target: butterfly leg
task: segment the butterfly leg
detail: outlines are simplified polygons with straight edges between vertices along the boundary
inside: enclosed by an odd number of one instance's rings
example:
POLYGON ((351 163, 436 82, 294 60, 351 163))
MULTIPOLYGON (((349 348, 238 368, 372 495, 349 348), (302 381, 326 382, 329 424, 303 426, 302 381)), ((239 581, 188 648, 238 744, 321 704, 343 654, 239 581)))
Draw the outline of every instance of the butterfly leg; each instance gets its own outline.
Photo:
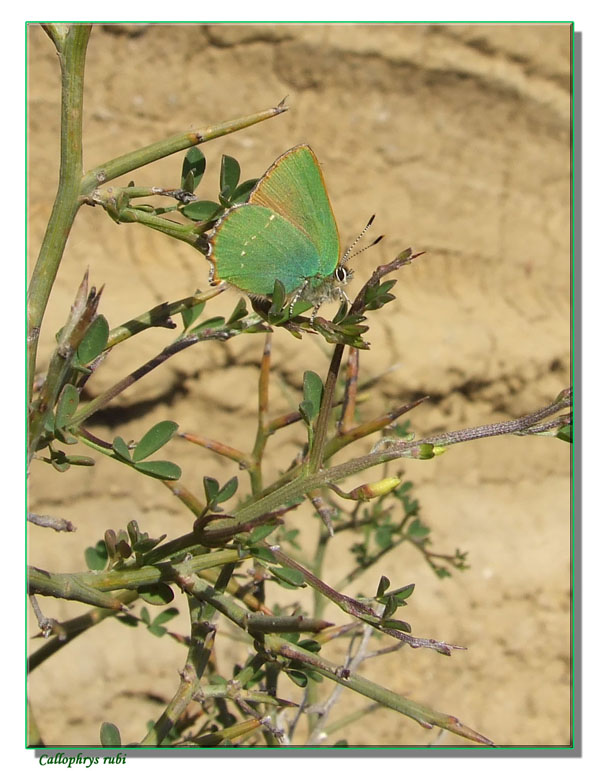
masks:
POLYGON ((314 321, 320 308, 322 304, 321 300, 314 305, 313 310, 311 315, 310 324, 311 327, 314 327, 314 321))
POLYGON ((352 304, 348 296, 344 290, 343 288, 339 287, 339 299, 341 300, 345 300, 350 307, 352 304))
POLYGON ((293 315, 293 310, 296 303, 302 296, 306 289, 309 283, 309 279, 307 277, 301 286, 294 294, 290 303, 289 309, 289 313, 290 319, 293 315))
POLYGON ((214 263, 210 262, 209 273, 208 279, 211 286, 213 286, 217 283, 219 283, 215 281, 215 267, 214 263))

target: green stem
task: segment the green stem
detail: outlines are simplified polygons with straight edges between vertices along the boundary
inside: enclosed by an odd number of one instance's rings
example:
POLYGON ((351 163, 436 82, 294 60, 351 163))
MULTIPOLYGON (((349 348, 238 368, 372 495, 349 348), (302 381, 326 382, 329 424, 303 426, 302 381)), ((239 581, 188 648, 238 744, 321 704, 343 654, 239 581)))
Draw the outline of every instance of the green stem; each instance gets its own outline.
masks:
POLYGON ((240 557, 237 552, 231 551, 216 551, 195 556, 174 566, 167 562, 139 567, 134 566, 98 572, 68 573, 61 574, 53 573, 30 566, 28 570, 28 590, 30 594, 59 597, 63 599, 73 600, 118 611, 123 609, 120 597, 111 596, 108 592, 124 589, 135 590, 158 583, 166 582, 170 583, 216 566, 235 565, 251 556, 240 557))
POLYGON ((293 661, 297 660, 314 669, 325 677, 370 699, 415 720, 423 727, 430 728, 435 725, 450 731, 472 741, 488 745, 493 745, 492 741, 462 723, 456 717, 439 712, 397 694, 360 676, 336 666, 336 665, 276 635, 266 635, 264 643, 265 649, 272 654, 278 654, 293 661))
POLYGON ((142 224, 154 230, 193 246, 196 246, 198 239, 198 235, 195 229, 194 225, 185 224, 176 222, 165 217, 154 214, 135 207, 128 207, 118 213, 117 218, 120 223, 135 223, 142 224))
POLYGON ((569 390, 560 399, 541 409, 517 419, 437 435, 432 437, 410 441, 390 441, 386 443, 386 449, 380 449, 333 467, 302 475, 273 490, 259 499, 242 506, 233 515, 235 521, 230 520, 226 523, 210 523, 204 532, 203 542, 207 544, 213 541, 219 542, 240 532, 251 529, 253 522, 263 521, 266 514, 285 507, 291 501, 301 498, 311 491, 365 470, 374 466, 403 458, 428 459, 435 457, 435 452, 430 452, 431 448, 445 447, 456 443, 515 433, 527 429, 570 405, 571 399, 569 390))
POLYGON ((371 454, 354 459, 335 467, 323 469, 317 473, 307 476, 300 476, 265 496, 242 506, 234 515, 235 521, 228 520, 224 523, 210 523, 204 532, 203 540, 208 543, 209 539, 219 541, 224 537, 236 534, 249 528, 247 526, 267 513, 284 507, 291 501, 305 496, 308 492, 369 468, 388 459, 388 453, 371 454))
POLYGON ((82 181, 81 195, 88 195, 100 184, 105 183, 122 175, 127 174, 143 166, 182 150, 237 131, 276 116, 288 109, 281 104, 273 108, 194 131, 181 133, 171 137, 125 154, 100 165, 86 173, 82 181))
POLYGON ((314 472, 319 470, 322 466, 325 450, 326 437, 331 411, 334 401, 336 384, 344 348, 344 344, 337 344, 333 353, 324 389, 322 402, 315 426, 311 452, 308 461, 308 466, 309 472, 314 472))
POLYGON ((79 410, 71 419, 68 424, 68 429, 73 429, 96 412, 104 407, 120 393, 146 375, 176 353, 198 342, 199 336, 192 335, 177 341, 167 347, 159 354, 119 381, 103 393, 96 397, 79 410))
POLYGON ((169 326, 171 317, 185 310, 204 303, 225 290, 227 287, 224 283, 214 288, 170 303, 161 303, 150 310, 112 329, 109 334, 106 349, 110 348, 140 332, 153 327, 169 326))
POLYGON ((252 452, 253 463, 249 468, 249 473, 253 495, 259 495, 263 490, 262 469, 262 461, 267 441, 270 435, 267 427, 268 423, 269 387, 271 366, 272 334, 268 333, 265 338, 261 363, 258 390, 258 403, 257 426, 254 445, 252 452))
MULTIPOLYGON (((317 545, 314 558, 312 564, 312 571, 319 579, 323 574, 323 566, 325 559, 326 553, 330 540, 326 527, 321 526, 320 531, 321 536, 317 541, 317 545)), ((326 603, 326 597, 314 586, 313 597, 313 614, 315 618, 319 619, 323 617, 324 610, 326 603)))
POLYGON ((70 26, 64 37, 49 34, 57 47, 61 69, 61 125, 59 182, 54 204, 30 283, 28 297, 28 342, 27 359, 28 381, 28 403, 31 403, 40 329, 49 298, 62 258, 69 233, 80 204, 79 196, 82 171, 82 114, 85 58, 91 25, 74 24, 70 26))

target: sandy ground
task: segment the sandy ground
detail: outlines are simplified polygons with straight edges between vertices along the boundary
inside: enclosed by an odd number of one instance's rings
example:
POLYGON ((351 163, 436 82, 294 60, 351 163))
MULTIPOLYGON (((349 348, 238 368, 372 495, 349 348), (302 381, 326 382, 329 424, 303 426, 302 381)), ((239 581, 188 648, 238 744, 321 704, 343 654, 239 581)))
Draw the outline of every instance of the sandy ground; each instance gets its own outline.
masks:
MULTIPOLYGON (((374 211, 384 242, 357 258, 355 286, 360 286, 373 268, 409 246, 427 254, 398 275, 397 301, 371 317, 370 351, 360 356, 362 378, 385 375, 360 413, 365 419, 425 393, 432 398, 410 416, 418 436, 513 418, 550 402, 569 382, 570 156, 570 28, 566 25, 276 25, 180 25, 98 26, 91 35, 86 72, 84 167, 90 168, 120 154, 178 132, 201 128, 276 105, 286 94, 291 110, 282 116, 203 146, 209 163, 202 196, 214 197, 222 152, 239 158, 244 178, 259 176, 282 151, 307 141, 321 160, 343 241, 350 242, 374 211)), ((402 615, 416 634, 467 646, 448 658, 426 650, 405 650, 365 661, 359 672, 419 702, 450 713, 501 745, 561 746, 570 743, 570 473, 568 445, 550 439, 509 437, 458 446, 431 463, 405 463, 400 468, 412 482, 438 552, 468 551, 470 570, 439 581, 414 548, 399 549, 344 590, 372 595, 382 572, 397 586, 415 582, 415 591, 402 615)), ((30 701, 46 744, 96 744, 103 719, 118 724, 124 742, 139 741, 175 690, 186 652, 179 644, 109 620, 77 639, 30 676, 30 701)), ((156 232, 112 222, 99 208, 84 207, 78 215, 47 311, 40 349, 41 372, 86 267, 94 284, 105 286, 101 309, 113 327, 163 301, 172 301, 208 286, 206 263, 199 253, 156 232)), ((94 420, 98 436, 138 438, 158 419, 173 419, 183 428, 247 449, 253 441, 257 376, 263 339, 248 337, 196 346, 142 380, 94 420)), ((117 530, 134 518, 153 535, 177 536, 190 529, 190 516, 161 484, 100 457, 96 466, 59 475, 43 463, 34 466, 29 497, 32 511, 70 518, 78 528, 72 535, 31 529, 27 546, 33 565, 55 571, 85 570, 83 551, 111 527, 117 530)), ((40 27, 29 29, 29 240, 32 268, 52 205, 57 182, 59 75, 56 54, 40 27)), ((329 348, 309 335, 298 342, 279 330, 273 342, 272 415, 296 406, 304 369, 326 373, 329 348)), ((332 738, 359 745, 461 745, 461 738, 426 730, 398 714, 379 709, 332 738)), ((94 396, 155 354, 173 338, 169 330, 152 330, 119 347, 89 382, 87 396, 94 396)), ((175 440, 167 457, 183 466, 183 481, 199 494, 204 474, 226 480, 239 469, 199 448, 175 440)), ((324 579, 339 582, 353 568, 352 539, 339 535, 329 547, 324 579)), ((297 426, 275 436, 269 454, 271 479, 296 454, 303 437, 297 426)), ((135 184, 177 186, 182 157, 173 156, 135 173, 135 184)), ((309 508, 292 513, 289 524, 303 529, 302 543, 311 551, 315 527, 309 508)), ((61 619, 80 614, 82 606, 42 599, 43 611, 61 619)), ((331 712, 332 721, 366 705, 364 698, 349 694, 331 712)), ((230 312, 239 297, 228 291, 211 305, 211 315, 230 312)), ((233 642, 221 639, 220 661, 233 655, 233 642)), ((327 656, 343 662, 342 644, 327 649, 327 656)), ((183 612, 171 628, 186 633, 183 612)), ((327 617, 342 622, 342 614, 327 610, 327 617)))

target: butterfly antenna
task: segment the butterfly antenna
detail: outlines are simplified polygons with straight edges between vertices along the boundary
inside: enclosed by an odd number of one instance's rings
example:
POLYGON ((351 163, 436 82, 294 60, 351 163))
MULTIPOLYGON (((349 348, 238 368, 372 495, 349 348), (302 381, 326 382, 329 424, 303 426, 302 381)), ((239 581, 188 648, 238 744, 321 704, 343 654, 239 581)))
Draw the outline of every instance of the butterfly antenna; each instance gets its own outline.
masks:
POLYGON ((363 252, 380 242, 384 236, 382 235, 378 236, 372 243, 364 247, 354 254, 352 254, 355 247, 373 223, 375 215, 372 215, 366 225, 350 246, 345 252, 339 264, 344 265, 352 256, 352 258, 363 252))

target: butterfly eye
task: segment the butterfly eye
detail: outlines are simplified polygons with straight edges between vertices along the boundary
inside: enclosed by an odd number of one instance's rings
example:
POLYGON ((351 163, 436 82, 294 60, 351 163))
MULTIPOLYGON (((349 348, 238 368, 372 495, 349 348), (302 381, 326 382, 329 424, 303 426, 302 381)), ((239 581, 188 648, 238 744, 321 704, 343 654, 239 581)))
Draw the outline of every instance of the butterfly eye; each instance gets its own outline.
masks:
POLYGON ((337 281, 341 283, 346 283, 350 277, 353 272, 342 265, 339 265, 334 272, 334 276, 337 281))

